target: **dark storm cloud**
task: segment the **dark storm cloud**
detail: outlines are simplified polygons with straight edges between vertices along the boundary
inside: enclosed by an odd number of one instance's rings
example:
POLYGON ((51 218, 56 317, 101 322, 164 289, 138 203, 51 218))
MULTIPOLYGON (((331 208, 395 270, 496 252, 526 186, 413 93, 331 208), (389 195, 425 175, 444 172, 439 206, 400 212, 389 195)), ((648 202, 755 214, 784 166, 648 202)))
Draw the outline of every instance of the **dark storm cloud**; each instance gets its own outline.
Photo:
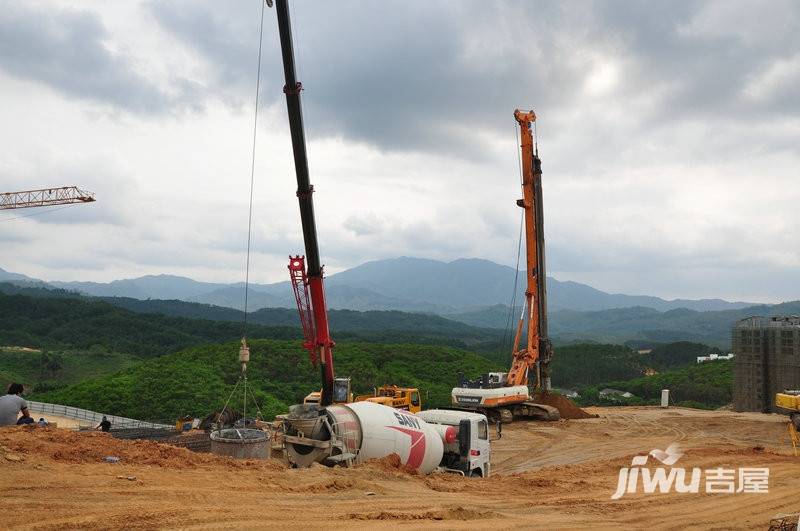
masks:
MULTIPOLYGON (((71 97, 95 101, 138 112, 150 113, 163 111, 170 105, 170 98, 144 77, 136 73, 129 61, 122 56, 113 54, 102 43, 111 36, 97 15, 89 12, 57 8, 53 5, 25 3, 4 3, 0 13, 0 68, 15 77, 40 82, 71 97)), ((184 83, 183 90, 191 88, 184 83)))
MULTIPOLYGON (((511 131, 511 112, 515 105, 549 104, 554 92, 545 89, 548 82, 571 87, 581 74, 558 59, 565 53, 554 46, 542 18, 530 19, 530 34, 516 48, 505 26, 520 25, 513 17, 481 4, 382 2, 345 2, 336 4, 292 3, 292 13, 299 73, 305 89, 304 102, 310 135, 341 136, 357 141, 363 141, 385 149, 427 150, 434 144, 438 149, 477 145, 471 132, 487 127, 511 131), (534 50, 550 58, 547 63, 533 67, 522 57, 534 50), (482 34, 476 41, 469 34, 476 24, 483 25, 482 34)), ((251 91, 254 80, 258 12, 240 5, 222 15, 215 6, 189 9, 186 2, 150 3, 151 13, 161 25, 208 59, 218 84, 233 88, 244 83, 251 91)), ((282 74, 274 10, 267 10, 265 22, 263 72, 264 101, 268 104, 281 100, 282 74)), ((538 13, 558 15, 558 6, 543 4, 538 13)))
MULTIPOLYGON (((260 12, 259 1, 237 2, 228 2, 222 10, 218 2, 197 2, 192 0, 170 1, 158 1, 147 2, 146 8, 159 24, 181 40, 188 43, 207 59, 213 67, 213 81, 226 86, 241 85, 245 90, 254 87, 260 12)), ((266 63, 276 63, 275 59, 265 58, 266 63)), ((266 42, 265 47, 270 50, 270 43, 266 42)), ((265 25, 273 21, 265 19, 265 25)), ((271 13, 267 11, 265 18, 271 13)))
POLYGON ((772 2, 722 3, 693 1, 661 3, 607 1, 595 3, 597 36, 605 30, 621 42, 625 50, 635 58, 633 66, 626 74, 626 83, 644 90, 669 85, 668 94, 655 114, 657 118, 728 116, 741 118, 744 113, 752 118, 765 111, 771 114, 800 114, 800 98, 788 97, 783 88, 761 101, 749 101, 743 94, 750 82, 763 73, 776 61, 800 54, 800 34, 795 30, 800 22, 800 5, 796 2, 772 2))
MULTIPOLYGON (((512 1, 290 0, 304 107, 313 179, 319 186, 320 246, 332 269, 403 254, 450 260, 473 255, 514 265, 518 245, 517 174, 513 108, 536 108, 544 162, 549 270, 557 277, 589 282, 605 289, 675 296, 782 297, 779 287, 759 279, 776 270, 787 286, 800 263, 796 188, 800 71, 800 2, 790 1, 512 1)), ((7 156, 7 175, 17 175, 19 186, 58 175, 98 193, 98 203, 6 225, 37 228, 26 233, 52 245, 17 245, 11 253, 18 263, 48 269, 69 251, 42 257, 38 249, 74 248, 76 230, 89 255, 118 272, 179 267, 239 273, 239 253, 245 246, 245 180, 239 181, 235 160, 249 159, 261 0, 139 0, 136 4, 84 3, 78 12, 21 0, 0 11, 0 75, 35 81, 74 99, 67 104, 36 91, 49 105, 39 107, 26 86, 8 82, 4 142, 22 164, 7 156), (175 209, 174 197, 189 172, 197 194, 175 209), (232 188, 218 191, 231 203, 223 209, 203 188, 224 178, 232 188), (117 163, 74 160, 71 173, 63 169, 85 148, 117 163), (95 104, 139 115, 108 120, 95 104), (62 112, 45 135, 29 124, 44 123, 62 112), (42 168, 43 153, 58 145, 48 166, 42 168), (84 135, 96 145, 67 141, 84 135), (121 187, 128 180, 140 188, 121 187)), ((260 198, 269 180, 293 182, 275 9, 265 12, 260 126, 256 176, 260 198)), ((275 201, 257 210, 263 221, 254 225, 253 251, 284 266, 285 253, 303 249, 295 202, 275 201)))
MULTIPOLYGON (((511 129, 510 109, 534 105, 552 115, 569 111, 576 104, 596 56, 622 61, 621 82, 610 96, 621 109, 637 114, 641 130, 674 117, 740 116, 743 112, 798 113, 798 98, 789 98, 785 87, 753 102, 742 97, 746 87, 775 61, 800 52, 800 33, 788 30, 800 12, 798 3, 751 3, 740 6, 694 2, 647 3, 635 2, 556 3, 548 2, 382 2, 292 3, 295 39, 310 135, 341 136, 391 150, 451 151, 469 156, 482 149, 479 131, 504 132, 511 129), (652 107, 626 109, 628 98, 653 94, 652 107), (763 15, 774 10, 785 12, 778 18, 763 15)), ((166 28, 207 58, 216 73, 216 81, 225 86, 252 81, 258 2, 241 3, 223 15, 214 3, 203 7, 183 2, 151 3, 152 14, 166 28)), ((280 100, 281 75, 274 10, 268 10, 265 23, 264 102, 280 100)))

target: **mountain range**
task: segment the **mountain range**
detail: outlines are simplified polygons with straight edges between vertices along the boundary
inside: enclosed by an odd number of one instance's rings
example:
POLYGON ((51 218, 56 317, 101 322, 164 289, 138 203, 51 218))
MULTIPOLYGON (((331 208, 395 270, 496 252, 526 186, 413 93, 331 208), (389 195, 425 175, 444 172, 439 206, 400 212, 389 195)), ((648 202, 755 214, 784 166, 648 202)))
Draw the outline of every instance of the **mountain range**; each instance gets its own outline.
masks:
MULTIPOLYGON (((362 311, 373 310, 392 310, 433 313, 481 326, 496 326, 498 315, 506 315, 510 306, 516 278, 518 304, 524 290, 525 273, 484 259, 460 259, 449 262, 409 257, 401 257, 368 262, 327 277, 326 288, 330 308, 362 311), (487 318, 485 323, 475 322, 487 318)), ((172 299, 242 309, 244 298, 244 284, 200 282, 186 277, 162 274, 107 282, 80 282, 44 281, 0 269, 0 281, 64 289, 98 297, 127 297, 135 299, 172 299)), ((567 310, 579 312, 641 307, 663 312, 684 308, 697 311, 737 310, 754 304, 745 302, 731 302, 719 299, 668 300, 652 296, 608 293, 584 284, 547 277, 548 304, 551 311, 567 310)), ((270 284, 251 284, 248 309, 273 308, 291 308, 295 305, 290 285, 287 281, 270 284)))

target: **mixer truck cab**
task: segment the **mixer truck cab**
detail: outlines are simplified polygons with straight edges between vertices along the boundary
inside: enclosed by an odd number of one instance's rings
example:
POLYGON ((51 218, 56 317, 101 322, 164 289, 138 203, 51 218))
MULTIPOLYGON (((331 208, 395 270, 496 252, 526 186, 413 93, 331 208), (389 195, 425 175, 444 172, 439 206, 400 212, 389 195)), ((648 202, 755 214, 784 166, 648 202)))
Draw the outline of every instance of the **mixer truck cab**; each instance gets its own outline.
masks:
POLYGON ((489 436, 489 427, 487 417, 479 413, 450 410, 439 410, 435 409, 420 412, 416 414, 443 434, 444 450, 440 468, 445 471, 460 473, 468 477, 488 477, 490 473, 491 446, 489 436))

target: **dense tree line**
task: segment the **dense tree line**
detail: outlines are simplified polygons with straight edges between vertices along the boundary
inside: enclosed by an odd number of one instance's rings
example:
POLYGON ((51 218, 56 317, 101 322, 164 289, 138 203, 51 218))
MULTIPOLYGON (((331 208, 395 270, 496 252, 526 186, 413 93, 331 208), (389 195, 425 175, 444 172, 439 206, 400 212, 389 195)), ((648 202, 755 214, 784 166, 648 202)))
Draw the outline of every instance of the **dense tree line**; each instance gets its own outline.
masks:
MULTIPOLYGON (((156 314, 137 314, 98 300, 67 298, 45 298, 0 294, 0 345, 22 345, 32 347, 58 349, 64 348, 87 349, 98 344, 109 351, 123 353, 144 358, 158 356, 202 343, 228 341, 241 337, 243 324, 231 321, 215 321, 169 317, 156 314)), ((287 327, 252 326, 248 332, 255 337, 287 339, 300 337, 299 330, 287 327)))
MULTIPOLYGON (((89 380, 68 387, 34 395, 40 400, 71 405, 135 418, 162 420, 185 414, 201 416, 223 406, 239 378, 238 343, 233 342, 220 345, 204 345, 140 363, 116 374, 89 380)), ((458 370, 474 374, 498 369, 491 362, 475 354, 447 347, 403 344, 382 344, 341 342, 336 347, 336 370, 338 375, 351 377, 356 394, 370 392, 376 385, 391 384, 419 387, 427 406, 449 405, 451 388, 456 384, 458 370)), ((319 373, 311 365, 299 341, 253 340, 251 344, 251 360, 248 366, 248 385, 267 416, 285 412, 289 404, 300 402, 306 394, 320 388, 319 373)), ((242 395, 237 392, 236 406, 241 405, 242 395)))
MULTIPOLYGON (((199 414, 216 407, 238 377, 237 342, 242 333, 241 312, 176 301, 101 300, 63 291, 0 286, 0 346, 16 345, 38 348, 41 352, 4 350, 0 356, 0 380, 24 382, 40 398, 141 418, 169 418, 180 413, 199 414), (190 318, 185 315, 217 316, 218 320, 190 318)), ((332 316, 335 337, 339 342, 336 355, 337 373, 352 376, 356 392, 364 392, 384 383, 420 386, 430 405, 446 405, 459 371, 472 378, 488 370, 507 370, 511 356, 508 340, 503 347, 500 331, 473 327, 434 316, 396 312, 333 311, 332 316)), ((605 385, 631 391, 643 400, 656 400, 663 386, 671 387, 677 400, 711 404, 726 403, 730 394, 730 375, 716 372, 694 377, 696 371, 712 370, 690 367, 682 378, 671 369, 694 364, 694 357, 713 351, 705 345, 685 342, 659 345, 647 356, 621 345, 587 344, 556 345, 552 373, 555 386, 584 388, 589 398, 605 385), (652 368, 663 373, 643 378, 652 368)), ((274 309, 257 311, 247 333, 251 338, 277 341, 254 341, 252 364, 253 389, 272 412, 298 401, 319 384, 317 371, 312 370, 299 341, 301 335, 294 310, 274 309)))
POLYGON ((711 353, 721 354, 720 349, 700 343, 682 341, 679 342, 657 345, 646 356, 647 363, 652 367, 658 369, 662 369, 673 368, 688 365, 695 364, 698 356, 705 356, 711 353))
POLYGON ((636 351, 621 345, 591 344, 576 344, 556 346, 552 366, 552 371, 553 384, 559 387, 572 387, 582 385, 591 385, 610 380, 625 380, 644 375, 646 367, 641 356, 636 351))
POLYGON ((625 381, 611 381, 595 386, 590 386, 580 389, 581 403, 585 405, 605 404, 659 404, 662 389, 670 389, 671 403, 691 407, 714 408, 732 403, 733 383, 733 361, 720 360, 700 364, 694 364, 653 375, 625 381), (602 399, 598 392, 604 388, 610 388, 630 392, 635 396, 631 399, 602 399))

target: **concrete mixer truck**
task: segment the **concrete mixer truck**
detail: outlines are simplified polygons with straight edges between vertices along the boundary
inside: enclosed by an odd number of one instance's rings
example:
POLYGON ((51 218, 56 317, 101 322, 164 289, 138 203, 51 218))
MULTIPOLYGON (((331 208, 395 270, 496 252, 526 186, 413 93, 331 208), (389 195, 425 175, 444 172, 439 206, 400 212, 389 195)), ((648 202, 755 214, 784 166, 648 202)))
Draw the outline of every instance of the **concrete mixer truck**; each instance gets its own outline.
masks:
POLYGON ((287 460, 293 467, 307 467, 314 463, 348 466, 396 454, 403 465, 424 475, 439 470, 475 477, 487 477, 490 472, 491 451, 487 418, 481 414, 461 411, 429 410, 416 415, 374 402, 363 401, 347 404, 335 404, 321 409, 314 405, 300 404, 293 406, 283 421, 283 442, 287 460))

